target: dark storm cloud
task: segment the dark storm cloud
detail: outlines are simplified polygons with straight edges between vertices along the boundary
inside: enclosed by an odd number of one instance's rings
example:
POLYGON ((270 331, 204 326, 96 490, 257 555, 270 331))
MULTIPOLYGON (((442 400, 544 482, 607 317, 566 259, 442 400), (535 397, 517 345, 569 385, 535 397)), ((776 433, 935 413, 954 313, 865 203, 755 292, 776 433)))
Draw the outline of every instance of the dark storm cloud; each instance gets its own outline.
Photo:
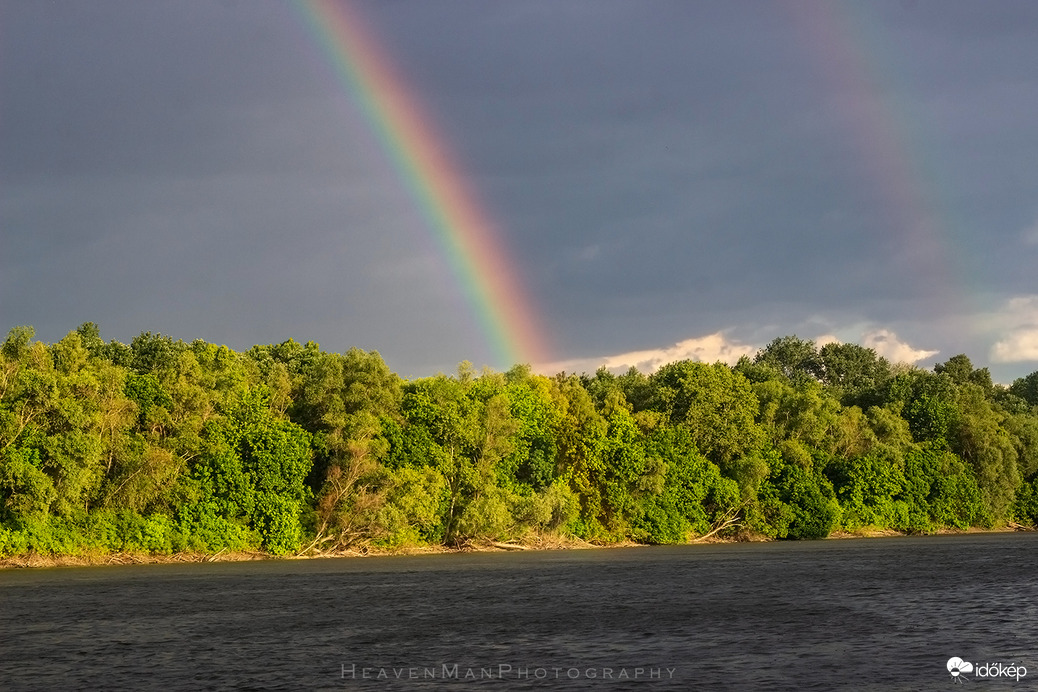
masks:
POLYGON ((378 347, 397 336, 383 310, 410 319, 444 293, 428 283, 440 270, 419 265, 418 278, 396 275, 396 289, 411 292, 405 301, 387 291, 374 267, 386 268, 390 256, 414 264, 395 232, 421 224, 414 214, 400 211, 402 197, 372 140, 351 138, 350 107, 341 91, 331 90, 317 49, 288 5, 269 3, 167 5, 109 2, 93 4, 11 4, 5 5, 0 144, 4 185, 0 312, 6 324, 33 323, 42 339, 55 340, 84 320, 99 321, 105 335, 125 340, 146 329, 189 339, 201 337, 245 348, 253 343, 295 337, 327 340, 331 348, 378 347))
POLYGON ((454 76, 424 90, 470 158, 477 178, 504 215, 542 303, 552 305, 557 327, 590 313, 600 328, 583 331, 586 347, 629 317, 631 308, 661 310, 668 301, 682 301, 687 322, 706 308, 728 310, 766 296, 775 301, 813 300, 833 307, 861 286, 848 286, 845 278, 869 272, 876 281, 875 298, 898 291, 898 275, 883 273, 884 240, 862 221, 872 200, 848 191, 858 167, 838 125, 821 119, 818 77, 804 52, 790 38, 789 17, 774 6, 668 4, 653 8, 613 4, 602 17, 562 13, 551 22, 528 14, 479 25, 497 27, 500 36, 482 37, 479 62, 421 43, 418 29, 397 40, 414 47, 412 70, 430 79, 433 72, 454 76))
MULTIPOLYGON (((531 282, 564 344, 582 352, 654 344, 733 325, 736 321, 793 323, 815 316, 916 325, 913 337, 943 340, 946 348, 983 354, 989 345, 960 334, 938 334, 936 319, 964 306, 936 304, 925 293, 997 291, 1007 295, 1035 290, 1020 278, 1030 264, 1021 261, 1019 235, 1038 211, 1033 199, 1035 136, 1027 121, 1038 103, 1033 73, 1035 9, 1026 3, 894 3, 853 6, 837 25, 847 34, 828 38, 846 43, 881 104, 880 121, 864 125, 889 130, 902 170, 869 170, 855 127, 832 108, 841 84, 826 83, 824 57, 802 44, 803 30, 780 6, 742 3, 629 5, 598 3, 599 12, 542 14, 491 8, 481 23, 478 56, 438 49, 436 34, 418 35, 421 19, 396 16, 385 24, 406 45, 422 86, 508 225, 531 282), (909 219, 891 210, 881 177, 906 172, 912 211, 932 216, 935 258, 911 257, 909 219), (946 286, 933 286, 943 262, 946 286)), ((450 37, 465 45, 464 31, 456 30, 450 37)))
POLYGON ((2 106, 6 131, 19 133, 19 142, 5 144, 5 171, 12 175, 138 175, 143 171, 191 171, 239 151, 238 120, 263 116, 255 110, 299 97, 307 80, 299 78, 297 67, 278 57, 287 47, 271 7, 256 3, 249 12, 214 3, 173 4, 120 2, 68 3, 5 3, 3 87, 7 95, 2 106))
MULTIPOLYGON (((724 329, 747 342, 802 330, 854 339, 865 329, 892 329, 918 348, 983 357, 998 339, 1009 356, 1028 342, 1031 301, 1008 299, 1038 293, 1031 276, 1038 249, 1028 230, 1038 225, 1038 134, 1032 125, 1038 108, 1038 9, 1030 2, 919 2, 843 3, 534 2, 358 3, 385 50, 428 108, 494 218, 550 329, 559 360, 663 346, 724 329), (881 106, 873 132, 885 132, 900 159, 870 168, 861 121, 840 107, 854 97, 812 41, 802 17, 827 7, 837 19, 833 45, 846 49, 881 106), (910 216, 892 209, 889 184, 902 174, 908 200, 931 219, 941 256, 928 262, 912 252, 910 216)), ((92 3, 1 3, 0 80, 0 315, 5 327, 30 322, 50 341, 85 320, 98 321, 106 336, 127 339, 146 329, 246 346, 294 336, 338 351, 353 345, 382 350, 393 367, 413 375, 490 355, 417 210, 331 66, 290 5, 277 2, 143 4, 107 1, 92 3)), ((1026 361, 1002 372, 1028 371, 1026 361)))

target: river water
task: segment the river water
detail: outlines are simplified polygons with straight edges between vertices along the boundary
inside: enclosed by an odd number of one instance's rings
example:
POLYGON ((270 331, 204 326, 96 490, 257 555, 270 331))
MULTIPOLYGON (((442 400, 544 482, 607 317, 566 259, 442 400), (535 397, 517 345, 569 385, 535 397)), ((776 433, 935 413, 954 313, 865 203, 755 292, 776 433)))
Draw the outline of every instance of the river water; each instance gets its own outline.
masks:
POLYGON ((1038 533, 1022 533, 508 553, 487 553, 291 561, 8 570, 0 572, 0 690, 284 689, 439 690, 466 689, 523 690, 603 689, 614 690, 926 690, 959 688, 945 666, 954 655, 974 664, 974 672, 959 675, 969 689, 1038 690, 1038 533))

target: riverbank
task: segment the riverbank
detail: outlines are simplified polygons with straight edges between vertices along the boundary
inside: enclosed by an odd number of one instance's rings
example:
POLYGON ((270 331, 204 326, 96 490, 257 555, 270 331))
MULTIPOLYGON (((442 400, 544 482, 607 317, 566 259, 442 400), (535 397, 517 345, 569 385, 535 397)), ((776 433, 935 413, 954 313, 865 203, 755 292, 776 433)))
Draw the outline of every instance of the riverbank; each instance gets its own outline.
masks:
POLYGON ((132 553, 84 553, 76 555, 46 555, 34 553, 0 559, 0 569, 156 564, 253 561, 262 560, 305 560, 330 558, 485 552, 591 549, 609 547, 634 547, 645 545, 629 541, 605 544, 594 544, 579 539, 556 536, 531 536, 517 542, 469 541, 456 547, 437 545, 406 545, 397 547, 367 546, 342 550, 315 552, 284 556, 275 556, 262 551, 221 551, 214 554, 192 552, 164 554, 132 553))
MULTIPOLYGON (((629 541, 610 543, 593 543, 570 537, 533 535, 516 542, 470 541, 456 547, 437 545, 408 545, 397 547, 366 546, 352 549, 285 556, 276 556, 260 551, 221 551, 214 554, 192 552, 165 554, 127 553, 87 553, 76 555, 43 555, 34 553, 0 559, 0 570, 11 569, 187 563, 260 561, 265 560, 306 560, 332 558, 488 552, 568 550, 588 550, 606 548, 623 548, 646 547, 650 545, 629 541)), ((865 528, 854 532, 839 531, 822 540, 900 537, 914 535, 894 530, 865 528)), ((990 529, 974 527, 966 530, 942 529, 928 535, 950 535, 1031 531, 1036 530, 1016 523, 990 529)), ((712 537, 699 541, 693 540, 688 544, 709 543, 768 542, 775 539, 759 536, 742 536, 737 539, 712 537)))

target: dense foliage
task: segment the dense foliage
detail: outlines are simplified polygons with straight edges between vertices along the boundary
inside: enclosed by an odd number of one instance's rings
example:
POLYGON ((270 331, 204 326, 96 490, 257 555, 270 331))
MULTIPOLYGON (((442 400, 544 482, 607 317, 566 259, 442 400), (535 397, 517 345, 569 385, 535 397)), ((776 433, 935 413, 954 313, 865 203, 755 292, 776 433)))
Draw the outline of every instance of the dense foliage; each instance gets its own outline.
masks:
POLYGON ((668 364, 655 373, 538 376, 522 365, 503 373, 477 372, 464 363, 456 374, 403 381, 373 352, 325 353, 313 342, 257 346, 244 353, 200 341, 188 343, 144 332, 128 345, 104 341, 89 322, 51 346, 35 340, 31 327, 14 328, 0 348, 0 556, 30 553, 221 551, 259 549, 275 555, 362 545, 457 544, 474 539, 507 540, 533 533, 576 536, 591 541, 683 542, 708 535, 820 538, 840 529, 886 528, 910 532, 1038 522, 1038 372, 1001 387, 962 354, 929 370, 888 363, 866 347, 781 338, 733 367, 687 361, 668 364))

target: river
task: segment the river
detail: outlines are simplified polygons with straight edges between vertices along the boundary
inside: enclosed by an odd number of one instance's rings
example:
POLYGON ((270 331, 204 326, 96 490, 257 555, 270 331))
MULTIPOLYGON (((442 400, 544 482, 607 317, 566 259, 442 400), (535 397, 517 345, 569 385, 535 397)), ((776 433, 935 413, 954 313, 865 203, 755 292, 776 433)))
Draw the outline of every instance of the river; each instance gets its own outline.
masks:
POLYGON ((0 571, 0 690, 186 690, 209 689, 329 690, 561 690, 565 689, 652 690, 946 690, 964 680, 970 689, 1038 689, 1038 533, 1019 533, 529 552, 15 570, 0 571), (953 656, 973 664, 973 670, 953 678, 946 665, 953 656))

